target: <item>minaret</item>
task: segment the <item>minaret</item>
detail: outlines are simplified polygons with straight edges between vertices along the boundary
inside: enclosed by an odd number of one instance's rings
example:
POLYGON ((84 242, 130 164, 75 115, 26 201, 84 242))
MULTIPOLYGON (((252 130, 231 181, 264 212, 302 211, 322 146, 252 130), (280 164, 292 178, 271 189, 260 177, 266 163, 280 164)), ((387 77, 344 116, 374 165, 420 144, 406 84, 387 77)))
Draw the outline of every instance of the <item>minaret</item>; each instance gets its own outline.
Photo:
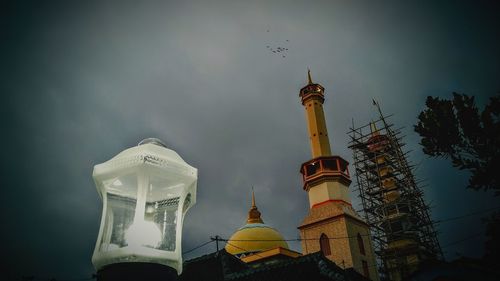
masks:
POLYGON ((348 162, 339 156, 332 156, 323 108, 324 96, 324 88, 320 85, 312 82, 310 70, 308 70, 308 84, 300 90, 300 95, 302 103, 305 109, 311 150, 313 159, 301 165, 301 172, 303 176, 304 188, 308 192, 310 208, 329 202, 333 202, 345 206, 351 206, 351 202, 348 191, 348 187, 351 182, 348 169, 348 162))
POLYGON ((308 84, 300 90, 300 98, 305 110, 312 155, 312 159, 302 164, 300 169, 303 179, 303 189, 308 193, 310 208, 309 213, 299 227, 303 254, 322 251, 325 256, 342 268, 353 268, 360 273, 373 280, 379 280, 374 255, 373 248, 368 225, 362 220, 352 207, 348 188, 351 182, 348 167, 348 162, 339 156, 332 155, 326 125, 323 108, 324 96, 324 89, 321 85, 313 83, 309 69, 308 72, 308 84))

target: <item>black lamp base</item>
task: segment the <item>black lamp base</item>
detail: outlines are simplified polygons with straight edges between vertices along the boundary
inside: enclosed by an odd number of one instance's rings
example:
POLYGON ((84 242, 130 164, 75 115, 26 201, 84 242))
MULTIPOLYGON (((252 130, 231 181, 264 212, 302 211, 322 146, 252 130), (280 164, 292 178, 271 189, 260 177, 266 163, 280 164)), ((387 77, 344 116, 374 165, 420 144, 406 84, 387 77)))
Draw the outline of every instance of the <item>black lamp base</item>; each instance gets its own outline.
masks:
POLYGON ((163 265, 151 263, 119 263, 105 266, 97 272, 97 281, 161 281, 174 281, 178 279, 177 271, 170 267, 163 265))

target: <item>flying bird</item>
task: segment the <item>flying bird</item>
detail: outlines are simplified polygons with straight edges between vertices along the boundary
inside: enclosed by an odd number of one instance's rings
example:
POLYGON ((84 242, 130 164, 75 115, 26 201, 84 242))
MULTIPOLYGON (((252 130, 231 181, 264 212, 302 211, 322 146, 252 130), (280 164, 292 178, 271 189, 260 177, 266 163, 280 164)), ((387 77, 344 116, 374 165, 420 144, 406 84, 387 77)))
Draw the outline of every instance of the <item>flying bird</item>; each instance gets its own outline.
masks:
MULTIPOLYGON (((274 48, 271 46, 274 44, 266 45, 266 48, 270 51, 275 54, 281 54, 282 58, 286 58, 286 54, 289 49, 285 47, 289 41, 289 39, 286 39, 285 42, 281 41, 286 44, 280 44, 274 48)), ((270 32, 270 29, 267 29, 266 32, 270 32)))

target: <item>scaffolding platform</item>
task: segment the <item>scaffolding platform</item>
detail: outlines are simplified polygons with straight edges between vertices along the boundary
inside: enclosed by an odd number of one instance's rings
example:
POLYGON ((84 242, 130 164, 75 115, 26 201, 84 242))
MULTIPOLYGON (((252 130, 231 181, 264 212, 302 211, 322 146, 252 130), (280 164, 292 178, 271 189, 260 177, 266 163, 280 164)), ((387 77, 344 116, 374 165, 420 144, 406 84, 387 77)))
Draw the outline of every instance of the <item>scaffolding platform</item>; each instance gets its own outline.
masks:
POLYGON ((407 158, 408 152, 404 150, 403 135, 400 129, 395 129, 394 124, 387 123, 391 116, 383 116, 378 103, 373 102, 378 107, 379 119, 358 127, 353 125, 348 133, 350 137, 349 147, 353 152, 353 156, 358 196, 361 200, 365 220, 370 225, 382 279, 395 280, 403 280, 416 269, 422 261, 433 259, 442 260, 443 256, 430 215, 430 210, 423 197, 423 190, 415 178, 412 167, 407 158))

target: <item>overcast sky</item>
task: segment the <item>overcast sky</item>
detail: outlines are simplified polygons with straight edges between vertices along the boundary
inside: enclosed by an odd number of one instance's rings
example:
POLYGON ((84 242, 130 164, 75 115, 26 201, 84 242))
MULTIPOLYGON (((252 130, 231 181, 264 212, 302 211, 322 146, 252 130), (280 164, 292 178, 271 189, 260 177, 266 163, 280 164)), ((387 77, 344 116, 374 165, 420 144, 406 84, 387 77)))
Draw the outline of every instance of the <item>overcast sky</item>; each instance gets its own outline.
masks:
MULTIPOLYGON (((428 181, 424 197, 433 207, 432 218, 438 220, 500 205, 489 193, 466 190, 467 174, 455 171, 447 161, 430 159, 421 153, 418 136, 412 129, 428 95, 450 98, 453 91, 475 95, 480 105, 500 89, 500 31, 498 27, 498 7, 486 1, 121 1, 14 1, 0 4, 0 89, 1 96, 2 192, 1 197, 3 264, 11 276, 32 275, 42 278, 70 279, 89 276, 94 270, 90 260, 97 236, 102 205, 91 177, 93 166, 103 162, 147 137, 158 137, 199 171, 197 205, 188 212, 184 226, 183 251, 208 241, 213 234, 228 237, 244 223, 250 203, 251 186, 255 187, 257 203, 265 222, 275 227, 287 238, 298 238, 297 227, 308 212, 307 194, 301 189, 300 164, 311 158, 304 112, 298 96, 299 89, 305 85, 307 68, 311 68, 314 81, 326 87, 324 108, 333 152, 351 161, 347 132, 353 121, 359 125, 378 117, 370 101, 375 97, 397 127, 403 126, 411 162, 420 163, 417 176, 428 181), (283 53, 272 53, 278 46, 288 49, 283 53)), ((448 260, 463 255, 476 257, 482 254, 482 236, 447 246, 451 243, 483 231, 480 215, 441 224, 439 238, 448 260)), ((189 259, 215 250, 215 245, 211 244, 185 256, 189 259)), ((292 249, 300 251, 300 244, 291 242, 292 249)), ((359 209, 357 197, 351 192, 355 207, 359 209)))

